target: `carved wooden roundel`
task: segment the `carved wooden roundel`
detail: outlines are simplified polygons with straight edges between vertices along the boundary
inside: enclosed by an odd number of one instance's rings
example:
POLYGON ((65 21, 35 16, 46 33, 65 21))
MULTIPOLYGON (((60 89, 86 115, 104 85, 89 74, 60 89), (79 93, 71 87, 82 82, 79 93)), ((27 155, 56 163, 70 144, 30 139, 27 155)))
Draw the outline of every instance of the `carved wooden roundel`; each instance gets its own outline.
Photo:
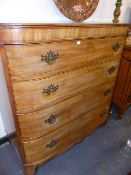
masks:
POLYGON ((95 10, 98 4, 99 0, 54 0, 59 10, 68 18, 74 21, 75 21, 79 22, 84 20, 91 16, 95 10))

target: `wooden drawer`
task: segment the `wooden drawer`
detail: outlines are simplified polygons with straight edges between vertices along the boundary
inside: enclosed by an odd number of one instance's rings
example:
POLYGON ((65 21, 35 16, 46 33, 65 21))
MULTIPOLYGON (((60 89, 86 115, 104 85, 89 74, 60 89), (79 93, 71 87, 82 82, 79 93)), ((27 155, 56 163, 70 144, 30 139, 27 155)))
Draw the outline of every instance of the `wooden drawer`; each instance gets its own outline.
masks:
POLYGON ((81 94, 75 96, 53 106, 33 113, 24 114, 22 115, 18 115, 19 124, 21 129, 21 136, 23 140, 35 138, 46 135, 51 132, 57 129, 67 123, 77 118, 100 105, 104 103, 109 103, 110 105, 111 96, 112 98, 113 86, 113 82, 109 83, 103 84, 87 90, 88 91, 82 92, 81 93, 81 94), (104 96, 104 94, 106 89, 111 89, 111 92, 106 96, 104 96))
POLYGON ((12 80, 15 81, 38 79, 42 77, 45 78, 54 75, 54 74, 72 70, 72 69, 76 69, 76 67, 81 67, 92 64, 92 62, 103 60, 108 60, 108 58, 115 57, 121 57, 122 52, 125 40, 125 37, 115 37, 113 38, 92 39, 77 41, 71 41, 55 42, 42 44, 36 45, 38 44, 26 45, 11 45, 5 46, 7 51, 7 55, 10 68, 10 72, 12 80), (45 59, 47 61, 42 61, 41 58, 45 59), (46 57, 41 57, 41 55, 45 56, 46 57), (55 59, 56 57, 56 61, 54 61, 55 59))
POLYGON ((78 118, 74 121, 69 124, 69 133, 71 134, 70 136, 71 140, 74 139, 76 140, 85 136, 89 135, 94 130, 108 120, 109 113, 109 109, 110 107, 108 103, 103 103, 102 105, 92 110, 78 118), (74 133, 74 137, 73 135, 74 133))
POLYGON ((32 163, 34 163, 42 161, 42 162, 47 160, 55 155, 59 152, 72 145, 76 140, 86 136, 86 135, 91 133, 94 130, 100 125, 104 123, 108 118, 108 105, 104 104, 104 105, 99 107, 94 110, 87 113, 82 116, 74 121, 69 123, 69 124, 44 137, 42 137, 38 139, 27 142, 23 142, 26 158, 26 162, 27 164, 32 163))
POLYGON ((17 82, 13 83, 13 87, 14 93, 17 112, 19 114, 30 112, 42 109, 49 106, 53 105, 65 99, 70 96, 72 96, 76 94, 79 94, 79 91, 92 87, 98 84, 104 83, 104 82, 112 80, 112 82, 116 78, 119 60, 111 60, 113 61, 106 62, 92 66, 86 67, 62 74, 59 74, 55 76, 45 79, 34 81, 27 81, 17 82))

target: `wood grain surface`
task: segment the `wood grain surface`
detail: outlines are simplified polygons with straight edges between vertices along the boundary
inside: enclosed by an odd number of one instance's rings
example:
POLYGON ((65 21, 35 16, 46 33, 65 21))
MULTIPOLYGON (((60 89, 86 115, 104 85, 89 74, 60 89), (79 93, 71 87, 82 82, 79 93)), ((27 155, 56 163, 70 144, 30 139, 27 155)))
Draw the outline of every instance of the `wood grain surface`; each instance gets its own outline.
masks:
POLYGON ((50 42, 54 41, 73 40, 79 39, 96 38, 106 37, 119 36, 127 36, 128 24, 99 24, 73 23, 68 23, 64 24, 60 23, 62 24, 43 24, 45 25, 39 24, 12 24, 7 25, 1 24, 0 27, 0 41, 1 41, 6 44, 20 44, 50 42))
POLYGON ((123 117, 123 114, 126 109, 131 103, 131 46, 129 49, 129 47, 124 49, 123 55, 120 66, 119 71, 119 72, 114 93, 113 97, 112 102, 118 105, 119 109, 118 117, 121 118, 123 117))
POLYGON ((111 82, 98 85, 83 92, 73 97, 63 101, 46 109, 31 113, 20 115, 18 115, 19 124, 21 128, 22 141, 23 140, 27 140, 35 138, 46 135, 61 127, 66 124, 84 114, 100 105, 104 103, 108 105, 111 99, 114 87, 113 88, 114 84, 111 80, 111 82), (112 89, 111 93, 108 96, 104 96, 104 90, 108 88, 112 89), (51 116, 57 116, 55 121, 51 123, 45 121, 49 120, 51 116))
POLYGON ((118 65, 120 61, 120 59, 116 59, 115 61, 104 62, 104 63, 94 65, 87 67, 82 68, 56 75, 46 79, 37 80, 33 81, 24 81, 12 83, 13 84, 13 88, 16 106, 17 114, 19 114, 38 110, 42 109, 46 107, 52 106, 52 105, 57 103, 70 96, 72 96, 76 94, 79 94, 81 90, 88 89, 86 88, 92 87, 98 84, 100 84, 112 79, 112 81, 116 78, 118 67, 118 65), (54 93, 48 94, 47 93, 43 93, 43 89, 49 89, 50 84, 51 85, 58 86, 58 90, 54 93), (116 68, 116 70, 111 74, 109 74, 108 69, 109 69, 113 66, 117 67, 116 68))
POLYGON ((55 42, 36 45, 30 44, 32 45, 20 45, 12 46, 10 45, 6 46, 7 53, 10 70, 12 81, 18 81, 36 79, 43 77, 44 78, 51 76, 55 74, 73 70, 74 69, 94 64, 97 64, 98 61, 105 61, 111 58, 121 57, 121 56, 125 41, 125 37, 114 37, 112 38, 107 38, 83 40, 55 42), (46 55, 51 51, 56 54, 57 52, 59 56, 54 63, 50 65, 45 61, 41 61, 41 55, 46 55), (117 43, 121 44, 120 45, 120 48, 116 51, 113 50, 113 46, 117 43))
POLYGON ((42 137, 38 139, 32 141, 24 142, 23 143, 25 150, 26 158, 28 163, 32 164, 34 163, 48 160, 50 158, 66 147, 68 144, 68 146, 72 144, 79 138, 89 134, 100 125, 105 122, 108 118, 108 105, 104 104, 104 108, 103 109, 103 105, 90 112, 85 114, 74 121, 52 133, 51 133, 45 137, 42 137), (51 148, 48 147, 48 143, 49 144, 53 141, 51 140, 55 140, 57 141, 56 145, 51 148), (101 115, 101 111, 102 112, 105 111, 105 113, 102 117, 101 115))

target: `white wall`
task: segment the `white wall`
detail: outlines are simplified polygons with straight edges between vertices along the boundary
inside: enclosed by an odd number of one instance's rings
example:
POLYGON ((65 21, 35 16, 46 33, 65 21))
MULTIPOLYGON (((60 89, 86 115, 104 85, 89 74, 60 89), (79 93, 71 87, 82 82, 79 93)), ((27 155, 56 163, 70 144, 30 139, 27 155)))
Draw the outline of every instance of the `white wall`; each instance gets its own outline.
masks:
POLYGON ((15 130, 14 123, 12 115, 12 113, 9 101, 8 93, 6 84, 5 79, 4 72, 3 68, 2 61, 0 58, 0 112, 2 116, 3 120, 6 133, 9 134, 15 130))
MULTIPOLYGON (((65 17, 60 13, 55 4, 53 0, 0 0, 0 23, 16 23, 14 22, 23 23, 21 22, 29 23, 35 23, 54 22, 69 22, 70 20, 65 17)), ((0 61, 0 110, 2 114, 4 123, 7 133, 14 131, 14 125, 13 121, 12 114, 9 102, 5 80, 2 67, 1 60, 0 61)), ((115 7, 116 0, 100 0, 97 8, 94 14, 87 20, 85 21, 89 22, 91 21, 102 22, 112 22, 113 14, 115 7)), ((123 5, 121 9, 122 13, 121 14, 120 21, 123 22, 131 22, 131 0, 123 0, 123 5)))
MULTIPOLYGON (((0 22, 46 22, 66 21, 70 21, 60 13, 55 4, 53 0, 0 0, 0 22)), ((111 22, 113 17, 113 12, 115 8, 115 6, 116 0, 99 0, 99 4, 95 12, 87 21, 96 21, 100 22, 105 21, 111 22)), ((131 15, 131 11, 130 13, 129 11, 131 7, 131 0, 123 0, 122 13, 122 14, 120 18, 122 22, 125 21, 125 22, 129 21, 129 15, 131 15)))
POLYGON ((4 125, 2 115, 0 111, 0 138, 1 138, 5 137, 7 133, 6 133, 4 125))

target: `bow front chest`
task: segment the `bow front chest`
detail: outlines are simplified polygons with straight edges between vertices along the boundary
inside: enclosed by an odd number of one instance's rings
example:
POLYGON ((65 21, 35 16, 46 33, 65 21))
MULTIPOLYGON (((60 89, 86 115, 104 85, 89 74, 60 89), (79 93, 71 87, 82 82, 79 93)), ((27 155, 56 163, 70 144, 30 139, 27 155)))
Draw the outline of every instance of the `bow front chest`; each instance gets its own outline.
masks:
POLYGON ((21 24, 0 24, 0 49, 6 76, 12 109, 15 121, 18 141, 26 175, 34 175, 36 166, 37 166, 70 147, 94 131, 98 127, 107 121, 108 119, 112 95, 123 50, 127 33, 127 25, 101 24, 77 24, 46 24, 42 25, 36 24, 31 25, 21 24))

